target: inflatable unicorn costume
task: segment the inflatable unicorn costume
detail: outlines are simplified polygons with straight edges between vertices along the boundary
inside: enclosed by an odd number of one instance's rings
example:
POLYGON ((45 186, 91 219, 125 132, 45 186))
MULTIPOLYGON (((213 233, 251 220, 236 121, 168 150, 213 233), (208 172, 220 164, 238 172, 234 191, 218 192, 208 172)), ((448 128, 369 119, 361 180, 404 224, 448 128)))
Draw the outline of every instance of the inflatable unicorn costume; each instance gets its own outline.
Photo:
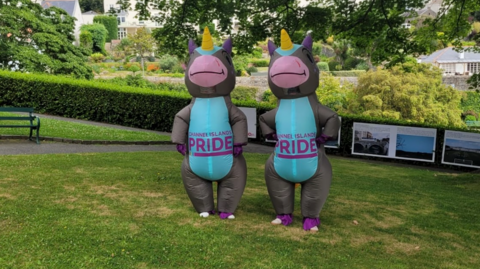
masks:
POLYGON ((218 210, 222 219, 231 219, 236 218, 233 214, 236 209, 245 188, 246 180, 246 163, 242 153, 242 147, 247 144, 247 122, 245 114, 231 102, 230 93, 235 88, 235 71, 231 57, 232 45, 231 39, 226 40, 222 47, 214 46, 210 33, 206 26, 203 36, 202 46, 197 48, 193 40, 189 40, 189 48, 190 58, 185 75, 185 82, 189 92, 193 97, 191 103, 176 114, 172 131, 172 142, 177 144, 177 150, 185 157, 181 167, 183 182, 187 193, 194 207, 201 217, 206 217, 215 213, 214 209, 213 182, 218 182, 217 196, 218 204, 218 210))
POLYGON ((271 224, 278 224, 289 225, 292 221, 292 214, 294 210, 294 202, 295 184, 301 184, 301 210, 303 217, 303 230, 317 231, 320 223, 319 215, 329 193, 332 175, 331 165, 325 154, 323 144, 329 139, 337 135, 341 123, 336 113, 319 103, 317 96, 315 92, 319 84, 319 71, 311 53, 313 41, 310 36, 306 37, 301 45, 293 44, 286 31, 281 30, 281 46, 277 49, 273 42, 269 41, 268 47, 271 57, 268 74, 268 80, 271 91, 279 100, 276 108, 260 116, 260 125, 262 132, 266 138, 277 140, 274 152, 266 162, 265 171, 265 179, 270 197, 277 215, 271 224))

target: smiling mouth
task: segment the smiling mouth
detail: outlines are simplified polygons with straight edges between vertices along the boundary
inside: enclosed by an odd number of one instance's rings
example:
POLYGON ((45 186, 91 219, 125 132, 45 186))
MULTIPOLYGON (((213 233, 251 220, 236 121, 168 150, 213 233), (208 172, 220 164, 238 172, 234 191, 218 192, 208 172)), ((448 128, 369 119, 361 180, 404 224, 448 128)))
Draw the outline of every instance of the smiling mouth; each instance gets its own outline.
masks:
POLYGON ((224 71, 222 68, 221 72, 207 71, 201 71, 193 73, 190 73, 190 76, 193 76, 197 74, 204 74, 202 73, 209 74, 214 74, 225 75, 224 71))
POLYGON ((285 74, 292 75, 301 75, 306 76, 306 73, 304 69, 303 72, 303 73, 286 72, 278 73, 271 76, 271 78, 272 78, 279 75, 287 75, 285 74))

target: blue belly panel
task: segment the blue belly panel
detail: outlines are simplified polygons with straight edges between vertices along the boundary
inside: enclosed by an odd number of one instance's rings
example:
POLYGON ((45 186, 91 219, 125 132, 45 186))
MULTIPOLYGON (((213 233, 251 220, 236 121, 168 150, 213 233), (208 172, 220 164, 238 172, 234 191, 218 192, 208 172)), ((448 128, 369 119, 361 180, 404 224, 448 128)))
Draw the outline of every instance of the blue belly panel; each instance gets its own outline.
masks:
POLYGON ((286 180, 297 183, 305 181, 314 175, 317 170, 318 162, 318 150, 315 142, 316 134, 316 130, 315 118, 308 97, 304 97, 296 99, 281 99, 275 118, 278 141, 275 148, 274 163, 274 168, 279 175, 286 180))
POLYGON ((229 116, 224 97, 217 97, 213 98, 196 98, 191 111, 188 139, 189 147, 189 161, 190 167, 195 174, 204 179, 211 180, 219 180, 226 176, 230 171, 233 164, 233 133, 229 121, 229 116))

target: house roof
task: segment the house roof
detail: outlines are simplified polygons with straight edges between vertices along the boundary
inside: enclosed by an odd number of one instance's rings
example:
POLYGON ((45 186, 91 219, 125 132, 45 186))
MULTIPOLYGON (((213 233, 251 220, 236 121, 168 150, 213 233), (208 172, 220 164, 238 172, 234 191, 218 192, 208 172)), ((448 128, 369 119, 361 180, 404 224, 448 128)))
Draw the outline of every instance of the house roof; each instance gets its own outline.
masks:
POLYGON ((94 11, 88 11, 81 14, 84 15, 96 15, 99 14, 94 11))
POLYGON ((44 0, 43 2, 42 0, 41 6, 45 9, 52 7, 52 6, 60 8, 66 11, 70 16, 74 16, 74 10, 76 1, 74 0, 44 0))
POLYGON ((423 63, 457 63, 476 62, 480 62, 480 53, 470 52, 463 52, 464 56, 463 59, 460 57, 461 53, 454 50, 453 51, 453 47, 448 47, 441 50, 435 52, 420 61, 423 63))

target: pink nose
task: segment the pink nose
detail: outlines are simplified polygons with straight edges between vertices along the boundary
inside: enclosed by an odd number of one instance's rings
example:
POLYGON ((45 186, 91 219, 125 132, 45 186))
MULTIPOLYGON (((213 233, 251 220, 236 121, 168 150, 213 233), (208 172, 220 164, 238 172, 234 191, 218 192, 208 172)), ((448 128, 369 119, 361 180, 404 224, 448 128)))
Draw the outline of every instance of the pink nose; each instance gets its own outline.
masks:
POLYGON ((223 63, 217 58, 213 56, 209 55, 204 55, 195 59, 193 63, 189 66, 188 74, 190 81, 202 87, 212 87, 219 84, 227 78, 228 73, 227 69, 223 63))
POLYGON ((309 70, 307 66, 297 57, 291 56, 283 56, 285 57, 278 58, 273 64, 269 71, 269 75, 273 83, 279 87, 284 88, 291 88, 296 87, 302 84, 308 80, 309 74, 309 70))

